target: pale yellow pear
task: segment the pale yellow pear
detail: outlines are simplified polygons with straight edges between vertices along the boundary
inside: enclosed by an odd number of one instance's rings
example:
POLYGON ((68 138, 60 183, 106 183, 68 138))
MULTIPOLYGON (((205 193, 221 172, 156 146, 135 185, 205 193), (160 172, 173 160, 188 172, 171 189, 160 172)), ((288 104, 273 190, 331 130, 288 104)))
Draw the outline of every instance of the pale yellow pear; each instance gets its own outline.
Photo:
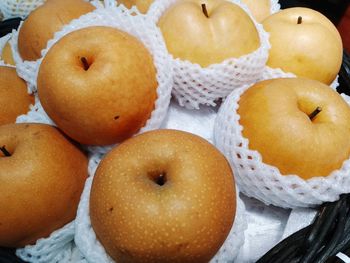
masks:
POLYGON ((235 4, 222 0, 180 0, 173 5, 163 14, 158 23, 164 37, 169 52, 176 58, 189 61, 200 65, 206 67, 212 64, 219 63, 229 58, 237 58, 255 51, 260 45, 259 35, 254 23, 246 12, 242 8, 235 4), (206 12, 203 10, 205 5, 206 12))
POLYGON ((288 79, 276 79, 259 82, 244 92, 239 101, 238 113, 240 117, 239 121, 243 128, 243 136, 249 139, 249 148, 258 151, 262 156, 262 161, 266 163, 277 167, 283 175, 296 174, 302 178, 307 179, 317 176, 327 176, 333 171, 340 168, 345 160, 350 158, 350 107, 339 94, 328 86, 318 81, 302 78, 292 78, 288 79))
POLYGON ((280 68, 286 72, 291 72, 300 77, 304 77, 314 79, 322 82, 326 84, 332 83, 336 77, 341 67, 343 50, 342 41, 339 33, 330 20, 320 13, 314 10, 306 8, 288 8, 272 15, 263 21, 264 28, 270 35, 271 48, 269 54, 267 65, 273 68, 280 68))

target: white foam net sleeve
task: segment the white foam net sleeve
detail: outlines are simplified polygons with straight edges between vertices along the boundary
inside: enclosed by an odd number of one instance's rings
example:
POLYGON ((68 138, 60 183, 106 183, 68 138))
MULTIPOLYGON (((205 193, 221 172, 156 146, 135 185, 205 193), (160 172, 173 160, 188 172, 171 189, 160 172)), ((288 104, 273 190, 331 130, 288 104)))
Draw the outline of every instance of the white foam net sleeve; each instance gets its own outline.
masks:
POLYGON ((247 228, 247 225, 245 211, 245 206, 243 202, 239 196, 239 189, 236 189, 237 193, 237 198, 236 196, 237 204, 236 213, 234 223, 227 238, 222 246, 214 257, 209 263, 222 263, 235 262, 239 255, 240 251, 244 244, 245 238, 245 234, 244 233, 247 228))
MULTIPOLYGON (((238 5, 246 11, 255 23, 259 34, 261 47, 251 53, 237 58, 229 58, 220 63, 214 64, 204 68, 197 64, 192 63, 188 61, 175 58, 169 53, 171 59, 174 73, 174 80, 173 95, 181 106, 191 109, 197 109, 202 105, 207 105, 216 106, 215 101, 226 96, 233 90, 246 84, 255 82, 260 76, 265 66, 268 56, 268 51, 270 47, 268 40, 268 35, 264 30, 261 24, 258 24, 251 15, 249 10, 246 6, 241 4, 239 0, 228 0, 238 5)), ((174 4, 177 0, 170 0, 166 1, 160 0, 156 0, 151 5, 147 14, 148 18, 156 24, 160 18, 169 7, 174 4)))
MULTIPOLYGON (((75 243, 88 262, 111 263, 116 262, 108 255, 103 247, 96 237, 96 235, 91 225, 89 214, 89 202, 91 187, 95 170, 98 165, 102 155, 94 154, 90 160, 89 168, 90 176, 87 180, 85 186, 78 209, 77 216, 75 223, 75 243)), ((245 218, 245 210, 244 205, 238 194, 238 188, 237 191, 237 207, 235 219, 233 226, 226 240, 223 245, 215 256, 210 262, 232 262, 237 256, 244 242, 244 231, 246 230, 247 226, 245 218)))
POLYGON ((306 180, 302 179, 296 175, 282 175, 277 167, 266 164, 262 162, 262 157, 259 152, 249 149, 249 140, 242 136, 242 127, 239 122, 240 117, 237 112, 239 99, 241 95, 250 86, 246 86, 232 92, 227 98, 219 110, 214 127, 214 136, 215 144, 222 152, 229 161, 234 171, 236 181, 241 191, 248 196, 256 198, 268 205, 272 204, 278 206, 285 208, 308 207, 312 207, 327 201, 331 202, 337 200, 341 194, 350 192, 350 159, 345 161, 340 169, 333 171, 328 177, 316 177, 306 180))
POLYGON ((74 221, 66 225, 62 228, 58 230, 53 232, 48 238, 42 238, 38 240, 35 245, 29 245, 23 248, 16 250, 16 255, 26 262, 37 263, 44 263, 69 262, 69 260, 72 256, 73 249, 74 229, 74 221))
POLYGON ((90 219, 89 214, 89 199, 93 176, 90 176, 87 180, 85 186, 80 202, 78 209, 77 215, 77 219, 75 229, 75 242, 77 246, 86 259, 90 262, 98 262, 102 263, 109 262, 114 262, 110 256, 106 253, 101 243, 97 240, 95 232, 92 228, 90 219))
POLYGON ((33 93, 36 92, 36 78, 33 77, 34 73, 36 76, 38 73, 39 68, 37 66, 37 62, 33 61, 23 61, 19 53, 18 46, 18 37, 19 31, 23 23, 23 20, 20 24, 18 29, 12 31, 12 37, 9 41, 11 48, 14 61, 16 65, 16 69, 18 76, 19 76, 27 82, 28 90, 29 93, 33 93))
POLYGON ((279 10, 280 12, 281 7, 278 0, 270 0, 271 5, 270 8, 270 13, 273 14, 278 12, 279 10))
POLYGON ((134 5, 130 8, 128 8, 123 4, 116 0, 106 0, 106 1, 105 5, 114 8, 112 7, 117 8, 122 12, 128 13, 134 16, 145 16, 145 14, 141 13, 138 9, 136 5, 134 5))
MULTIPOLYGON (((157 99, 155 102, 155 107, 144 127, 140 129, 139 133, 159 128, 167 113, 171 97, 172 81, 172 70, 171 63, 167 54, 166 47, 159 30, 154 24, 149 22, 144 16, 133 16, 116 8, 99 8, 94 11, 83 16, 78 19, 74 20, 60 31, 56 33, 53 39, 48 42, 47 48, 42 51, 42 58, 35 61, 22 61, 17 53, 15 57, 17 65, 17 72, 21 77, 27 81, 30 92, 37 93, 37 75, 43 58, 51 47, 64 36, 69 33, 76 30, 92 26, 108 26, 120 29, 132 35, 141 41, 151 53, 157 72, 157 80, 158 84, 157 93, 157 99)), ((52 120, 50 120, 38 102, 29 114, 47 123, 48 122, 52 124, 52 120)), ((110 147, 88 147, 87 149, 93 152, 106 152, 110 147)), ((26 118, 22 115, 21 119, 26 118)))
POLYGON ((37 94, 35 94, 35 104, 30 106, 28 113, 21 115, 17 116, 16 123, 39 123, 48 124, 53 126, 57 126, 55 124, 49 117, 44 110, 38 98, 37 94))
MULTIPOLYGON (((5 20, 6 19, 7 19, 15 17, 20 17, 23 19, 27 17, 32 11, 41 5, 44 4, 45 0, 1 0, 0 3, 0 11, 3 15, 5 20)), ((94 0, 91 1, 91 3, 96 6, 102 6, 102 1, 94 0)))
POLYGON ((1 13, 3 13, 5 19, 16 17, 20 17, 23 18, 27 17, 30 12, 45 2, 45 0, 1 0, 0 3, 0 9, 1 13))
POLYGON ((338 82, 339 78, 339 75, 337 75, 335 79, 330 85, 331 88, 335 90, 337 90, 337 88, 339 85, 339 80, 338 82))

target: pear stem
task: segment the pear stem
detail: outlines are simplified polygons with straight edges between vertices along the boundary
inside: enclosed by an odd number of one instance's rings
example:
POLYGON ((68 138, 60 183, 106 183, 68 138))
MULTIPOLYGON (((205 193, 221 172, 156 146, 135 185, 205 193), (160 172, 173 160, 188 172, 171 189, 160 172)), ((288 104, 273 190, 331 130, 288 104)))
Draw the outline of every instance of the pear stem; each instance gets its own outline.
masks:
POLYGON ((5 157, 9 157, 12 155, 6 150, 5 145, 2 147, 0 147, 0 151, 3 153, 5 157))
POLYGON ((311 121, 322 111, 322 108, 321 107, 317 107, 310 115, 308 115, 311 121))
POLYGON ((299 16, 297 22, 297 24, 301 24, 302 22, 302 18, 303 17, 299 16))
POLYGON ((206 6, 206 4, 201 4, 202 10, 202 11, 207 18, 209 18, 208 12, 206 6))
POLYGON ((84 57, 82 57, 81 60, 82 63, 85 71, 87 71, 88 70, 90 66, 86 58, 84 57))

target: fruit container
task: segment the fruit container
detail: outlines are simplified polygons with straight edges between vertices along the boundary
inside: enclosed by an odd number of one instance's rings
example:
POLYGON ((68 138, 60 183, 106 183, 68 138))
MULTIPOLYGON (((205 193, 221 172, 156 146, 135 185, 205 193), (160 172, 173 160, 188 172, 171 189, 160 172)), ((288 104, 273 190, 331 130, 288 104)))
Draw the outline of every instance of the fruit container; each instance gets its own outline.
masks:
MULTIPOLYGON (((313 241, 315 240, 305 233, 312 230, 315 237, 322 235, 332 239, 332 247, 321 245, 317 248, 324 247, 324 255, 330 257, 329 262, 337 262, 334 256, 335 248, 341 248, 344 253, 349 249, 338 244, 346 241, 349 235, 346 231, 350 232, 349 223, 346 223, 344 218, 349 216, 345 212, 349 210, 350 204, 349 197, 345 194, 339 201, 331 203, 327 203, 313 210, 312 217, 308 223, 312 222, 315 212, 320 211, 316 217, 315 223, 306 228, 299 229, 303 226, 295 226, 290 228, 289 231, 299 230, 293 235, 273 248, 264 256, 261 259, 255 258, 259 262, 291 262, 297 258, 307 258, 311 253, 306 244, 300 241, 308 238, 313 241), (323 226, 333 220, 338 223, 323 228, 323 233, 318 226, 323 225, 323 226), (297 255, 284 250, 286 248, 292 249, 300 252, 297 255), (341 227, 342 223, 346 227, 341 227), (275 256, 279 254, 279 259, 275 256)), ((269 208, 257 202, 248 200, 248 198, 243 197, 244 203, 248 204, 247 210, 248 216, 248 227, 255 224, 256 228, 259 224, 256 222, 260 220, 257 214, 264 212, 271 218, 277 214, 277 220, 282 217, 285 222, 291 215, 291 211, 285 211, 281 209, 269 208)), ((350 57, 344 52, 343 64, 339 76, 339 80, 338 92, 350 95, 350 57)), ((15 255, 15 249, 0 248, 0 262, 25 262, 15 255)), ((17 18, 4 21, 0 24, 0 36, 3 36, 11 32, 13 28, 17 28, 21 19, 17 18)), ((170 115, 175 115, 183 110, 177 106, 170 110, 170 115)), ((261 244, 255 244, 258 251, 262 245, 264 252, 269 251, 261 244)), ((211 135, 204 132, 200 135, 208 139, 211 135)), ((72 225, 66 225, 67 231, 72 225)), ((183 122, 191 120, 183 118, 183 122)), ((304 211, 298 211, 302 216, 304 211)), ((272 243, 276 244, 278 243, 275 239, 272 243)), ((214 111, 207 109, 209 113, 214 111)), ((170 125, 175 125, 168 121, 170 125)), ((301 221, 301 217, 296 218, 301 221)), ((325 243, 325 238, 321 241, 325 243)), ((263 223, 260 222, 263 229, 263 223)), ((197 116, 200 120, 201 116, 197 116)), ((252 249, 252 245, 248 248, 252 249)), ((317 262, 315 261, 307 261, 310 262, 317 262)), ((199 132, 195 130, 192 132, 199 132)), ((253 243, 250 239, 249 242, 253 243)), ((45 249, 44 245, 42 248, 45 249)))

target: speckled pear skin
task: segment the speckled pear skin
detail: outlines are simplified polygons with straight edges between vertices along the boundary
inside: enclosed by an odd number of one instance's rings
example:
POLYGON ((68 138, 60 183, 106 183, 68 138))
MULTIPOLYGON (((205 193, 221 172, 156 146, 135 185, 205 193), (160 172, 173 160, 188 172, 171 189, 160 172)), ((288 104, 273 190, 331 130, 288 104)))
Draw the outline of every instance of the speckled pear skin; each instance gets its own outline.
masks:
POLYGON ((217 149, 202 138, 185 132, 172 130, 158 130, 139 135, 126 141, 111 151, 101 162, 95 174, 90 197, 90 216, 92 225, 97 237, 111 257, 118 262, 208 262, 217 252, 225 240, 232 226, 236 208, 235 186, 231 169, 225 158, 217 149))

